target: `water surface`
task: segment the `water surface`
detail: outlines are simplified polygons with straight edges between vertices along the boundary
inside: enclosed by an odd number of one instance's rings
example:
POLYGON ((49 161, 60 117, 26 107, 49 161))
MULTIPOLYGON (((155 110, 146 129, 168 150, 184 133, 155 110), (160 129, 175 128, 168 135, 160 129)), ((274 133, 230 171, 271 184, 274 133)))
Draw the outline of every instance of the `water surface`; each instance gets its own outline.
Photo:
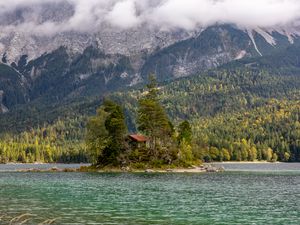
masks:
MULTIPOLYGON (((268 224, 272 225, 281 224, 300 224, 300 174, 296 169, 292 171, 283 169, 270 172, 270 168, 264 171, 238 171, 213 174, 133 174, 109 173, 105 174, 95 173, 26 173, 4 172, 0 173, 0 219, 3 215, 1 224, 7 224, 10 219, 28 213, 32 214, 26 224, 38 224, 48 219, 56 219, 56 224, 183 224, 268 224)), ((299 164, 291 164, 298 168, 299 164)))
POLYGON ((224 167, 226 171, 235 171, 264 172, 281 172, 279 173, 288 172, 300 172, 300 163, 251 163, 253 162, 245 163, 234 163, 229 162, 231 163, 212 163, 217 166, 222 166, 224 167))

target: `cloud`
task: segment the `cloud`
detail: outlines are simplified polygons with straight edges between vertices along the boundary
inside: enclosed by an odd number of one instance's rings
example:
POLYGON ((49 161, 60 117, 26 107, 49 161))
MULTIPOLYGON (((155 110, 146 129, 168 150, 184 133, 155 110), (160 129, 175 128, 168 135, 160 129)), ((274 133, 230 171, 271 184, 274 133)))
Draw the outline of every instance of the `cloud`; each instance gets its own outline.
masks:
POLYGON ((139 24, 141 20, 140 19, 137 15, 136 6, 135 2, 130 0, 126 0, 128 1, 121 1, 116 3, 106 17, 106 20, 113 25, 118 26, 122 28, 129 28, 135 26, 139 24))
POLYGON ((256 27, 291 26, 300 19, 300 0, 182 0, 8 0, 0 0, 0 18, 2 21, 12 17, 12 19, 6 23, 0 22, 0 27, 4 32, 14 30, 42 35, 53 34, 60 32, 72 31, 89 32, 99 32, 104 24, 110 25, 119 29, 128 29, 140 26, 150 26, 159 29, 181 29, 192 30, 202 27, 213 25, 217 23, 230 23, 242 27, 252 28, 256 27), (19 10, 20 18, 14 18, 16 10, 19 10), (48 12, 50 6, 57 7, 52 10, 52 14, 48 12))
POLYGON ((169 0, 160 6, 154 11, 152 16, 156 22, 168 27, 176 27, 189 29, 193 29, 198 26, 208 26, 217 23, 231 23, 242 26, 251 27, 268 27, 278 25, 285 25, 299 18, 300 16, 300 2, 293 0, 221 0, 217 1, 209 0, 187 0, 183 1, 179 0, 169 0))

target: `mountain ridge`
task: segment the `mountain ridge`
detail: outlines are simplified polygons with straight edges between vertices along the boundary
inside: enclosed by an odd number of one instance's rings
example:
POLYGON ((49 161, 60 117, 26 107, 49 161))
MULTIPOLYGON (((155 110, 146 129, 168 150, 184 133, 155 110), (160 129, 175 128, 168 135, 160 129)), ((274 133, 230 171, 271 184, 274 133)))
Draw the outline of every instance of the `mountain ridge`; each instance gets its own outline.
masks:
POLYGON ((273 32, 274 37, 272 43, 259 33, 254 33, 251 40, 248 31, 243 31, 231 25, 224 25, 211 27, 204 30, 197 36, 184 40, 179 41, 167 47, 157 49, 151 53, 143 52, 137 55, 107 54, 96 44, 92 44, 84 49, 82 54, 71 55, 67 47, 60 47, 49 53, 45 53, 36 59, 32 60, 26 55, 22 55, 17 62, 10 63, 7 59, 7 53, 3 54, 1 67, 6 69, 0 70, 0 80, 4 81, 0 89, 2 93, 2 113, 8 113, 11 107, 18 104, 25 104, 38 98, 43 98, 46 104, 53 102, 59 102, 65 99, 86 96, 104 95, 113 91, 131 87, 145 82, 149 74, 154 73, 160 82, 169 81, 199 73, 221 66, 233 61, 273 54, 289 47, 297 46, 300 41, 296 36, 292 44, 286 36, 273 32), (13 88, 18 97, 12 92, 13 88), (7 73, 12 75, 8 77, 7 73))

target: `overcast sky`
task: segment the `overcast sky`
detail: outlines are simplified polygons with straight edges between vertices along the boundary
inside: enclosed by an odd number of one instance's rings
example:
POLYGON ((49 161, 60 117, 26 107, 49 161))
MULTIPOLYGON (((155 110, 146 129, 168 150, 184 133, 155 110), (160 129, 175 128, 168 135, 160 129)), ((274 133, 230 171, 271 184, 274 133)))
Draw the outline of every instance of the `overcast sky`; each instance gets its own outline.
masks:
POLYGON ((204 27, 218 23, 231 23, 243 27, 256 27, 289 26, 297 21, 300 17, 300 0, 0 0, 0 14, 4 14, 13 11, 17 8, 30 7, 32 10, 25 19, 17 24, 13 24, 2 26, 2 29, 19 29, 25 31, 41 33, 52 33, 72 30, 81 31, 89 31, 98 30, 102 23, 107 23, 119 29, 127 29, 140 26, 146 24, 161 29, 182 29, 193 30, 200 27, 204 27), (63 22, 43 21, 42 24, 38 18, 39 9, 42 4, 63 2, 66 1, 75 7, 73 15, 63 22))

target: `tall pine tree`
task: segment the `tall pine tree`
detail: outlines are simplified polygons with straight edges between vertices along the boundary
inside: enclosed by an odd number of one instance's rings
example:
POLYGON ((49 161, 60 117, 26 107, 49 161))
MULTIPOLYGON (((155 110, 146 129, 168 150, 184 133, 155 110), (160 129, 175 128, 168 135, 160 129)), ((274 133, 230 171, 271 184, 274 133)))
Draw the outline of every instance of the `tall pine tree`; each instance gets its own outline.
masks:
POLYGON ((106 100, 103 105, 98 111, 97 117, 92 117, 89 122, 87 128, 87 145, 91 153, 94 163, 97 162, 98 165, 104 166, 109 165, 118 166, 123 162, 120 162, 120 154, 124 151, 125 141, 125 137, 127 133, 127 127, 125 121, 125 116, 122 107, 114 102, 106 100))
POLYGON ((160 103, 158 97, 158 91, 157 84, 155 76, 151 75, 149 78, 149 83, 147 86, 147 91, 145 95, 139 101, 138 119, 137 120, 138 126, 138 130, 140 131, 149 137, 150 147, 152 158, 153 156, 156 160, 159 156, 159 149, 168 142, 169 142, 173 132, 173 129, 170 121, 164 109, 160 103))

